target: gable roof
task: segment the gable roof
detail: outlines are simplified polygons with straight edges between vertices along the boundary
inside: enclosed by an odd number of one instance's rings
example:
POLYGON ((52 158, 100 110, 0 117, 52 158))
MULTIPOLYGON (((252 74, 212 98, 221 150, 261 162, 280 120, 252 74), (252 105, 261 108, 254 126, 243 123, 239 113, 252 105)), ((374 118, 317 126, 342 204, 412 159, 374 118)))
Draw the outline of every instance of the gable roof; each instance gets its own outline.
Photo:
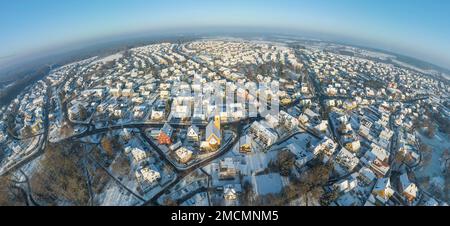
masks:
POLYGON ((308 108, 308 110, 307 108, 304 112, 304 114, 311 118, 318 117, 319 117, 319 115, 308 108))
POLYGON ((373 190, 373 192, 377 193, 378 196, 376 197, 380 197, 386 201, 394 194, 394 191, 391 186, 389 178, 382 178, 378 179, 376 184, 373 190))
POLYGON ((409 180, 407 173, 405 173, 400 176, 401 189, 402 187, 403 191, 403 192, 407 193, 413 196, 416 196, 417 192, 418 189, 417 189, 416 185, 409 180))
POLYGON ((164 133, 169 136, 172 136, 173 130, 173 128, 167 123, 165 123, 163 127, 162 127, 160 132, 164 133))
POLYGON ((197 126, 193 125, 189 127, 188 130, 188 135, 191 131, 194 132, 198 137, 199 133, 199 128, 197 126))
POLYGON ((390 183, 390 179, 388 178, 379 178, 377 181, 377 182, 373 190, 378 191, 380 191, 388 189, 391 187, 390 183))
POLYGON ((215 126, 214 120, 211 120, 207 126, 206 129, 206 139, 209 139, 211 136, 212 135, 216 136, 218 139, 221 139, 221 133, 220 129, 215 126))

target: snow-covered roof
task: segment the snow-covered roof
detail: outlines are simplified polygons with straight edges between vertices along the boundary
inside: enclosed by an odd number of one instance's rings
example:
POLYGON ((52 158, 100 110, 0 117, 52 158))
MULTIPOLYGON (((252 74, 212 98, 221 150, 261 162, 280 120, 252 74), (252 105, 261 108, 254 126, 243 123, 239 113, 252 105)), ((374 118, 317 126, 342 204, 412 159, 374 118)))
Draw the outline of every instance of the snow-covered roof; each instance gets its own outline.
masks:
POLYGON ((414 197, 416 197, 418 190, 417 186, 409 180, 407 173, 405 173, 400 176, 400 181, 401 187, 403 190, 403 192, 414 197))

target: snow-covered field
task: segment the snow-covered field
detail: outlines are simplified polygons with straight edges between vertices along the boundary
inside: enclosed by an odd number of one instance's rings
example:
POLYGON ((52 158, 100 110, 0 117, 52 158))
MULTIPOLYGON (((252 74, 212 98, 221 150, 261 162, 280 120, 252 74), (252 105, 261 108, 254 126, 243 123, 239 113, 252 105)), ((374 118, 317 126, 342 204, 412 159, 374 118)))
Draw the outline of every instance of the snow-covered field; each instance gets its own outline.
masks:
POLYGON ((254 177, 256 183, 254 183, 255 187, 255 192, 259 195, 264 195, 272 193, 275 194, 280 192, 282 188, 282 180, 280 175, 275 173, 271 173, 273 174, 261 175, 254 177))
POLYGON ((202 192, 195 195, 190 199, 189 199, 181 204, 181 206, 209 206, 209 202, 208 197, 206 192, 202 192))
POLYGON ((115 182, 111 180, 106 186, 104 192, 97 196, 96 198, 100 206, 132 206, 136 205, 141 204, 141 201, 124 189, 118 186, 115 182))
POLYGON ((450 138, 448 135, 438 132, 437 132, 435 136, 431 139, 419 133, 416 133, 424 143, 431 147, 432 151, 432 160, 426 165, 419 168, 416 172, 417 176, 431 176, 429 177, 437 176, 441 176, 443 171, 441 165, 442 161, 441 157, 445 149, 450 149, 450 138))
POLYGON ((94 64, 101 63, 105 63, 113 61, 119 59, 123 57, 123 54, 121 53, 117 53, 112 55, 111 55, 100 59, 92 62, 91 65, 94 64))
POLYGON ((402 66, 413 70, 418 71, 424 74, 426 74, 433 75, 438 73, 437 71, 433 70, 426 70, 422 69, 410 64, 394 59, 392 61, 402 66))
POLYGON ((415 172, 418 179, 429 177, 430 181, 429 185, 434 185, 434 186, 443 190, 445 185, 444 170, 444 166, 442 156, 445 149, 450 149, 450 136, 447 135, 440 132, 436 132, 436 135, 431 139, 419 133, 417 135, 420 139, 432 149, 432 156, 431 160, 427 164, 417 168, 415 172))

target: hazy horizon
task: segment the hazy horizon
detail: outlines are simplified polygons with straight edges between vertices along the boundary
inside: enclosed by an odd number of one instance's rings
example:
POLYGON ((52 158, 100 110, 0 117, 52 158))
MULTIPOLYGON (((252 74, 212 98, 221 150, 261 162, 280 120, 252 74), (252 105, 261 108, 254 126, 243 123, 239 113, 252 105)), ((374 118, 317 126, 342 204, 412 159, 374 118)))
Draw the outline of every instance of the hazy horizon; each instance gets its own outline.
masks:
POLYGON ((88 1, 63 1, 44 0, 40 1, 20 2, 2 1, 0 9, 0 26, 6 35, 0 36, 0 66, 31 56, 45 55, 49 52, 62 51, 76 46, 105 41, 119 37, 137 36, 141 33, 145 34, 167 30, 173 31, 194 29, 231 27, 244 28, 265 28, 329 35, 331 40, 344 42, 379 49, 413 57, 450 70, 450 32, 444 27, 450 27, 450 17, 447 12, 450 8, 450 2, 434 1, 397 1, 384 4, 380 1, 356 1, 352 0, 334 1, 325 0, 319 1, 292 1, 288 0, 276 1, 205 1, 201 0, 169 1, 122 1, 114 0, 106 2, 100 0, 88 1))

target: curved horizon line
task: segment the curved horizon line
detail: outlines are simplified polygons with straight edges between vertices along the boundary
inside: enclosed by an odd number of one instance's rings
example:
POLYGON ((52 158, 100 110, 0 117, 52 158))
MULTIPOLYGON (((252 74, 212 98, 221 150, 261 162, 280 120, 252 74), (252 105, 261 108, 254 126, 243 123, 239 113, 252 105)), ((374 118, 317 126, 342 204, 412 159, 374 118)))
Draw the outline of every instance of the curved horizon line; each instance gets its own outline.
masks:
MULTIPOLYGON (((203 33, 207 32, 218 33, 225 33, 236 32, 239 34, 251 33, 272 34, 277 34, 290 35, 309 40, 316 39, 326 42, 341 44, 362 48, 366 48, 412 58, 442 69, 450 71, 450 66, 435 62, 434 60, 426 59, 402 52, 383 47, 381 43, 372 45, 364 44, 364 42, 372 42, 360 37, 356 37, 318 30, 284 27, 258 26, 249 26, 211 25, 209 26, 203 26, 183 27, 175 26, 141 29, 123 32, 118 32, 75 40, 71 40, 66 42, 61 42, 50 46, 38 47, 31 50, 9 55, 0 56, 0 70, 6 68, 28 63, 32 61, 44 60, 45 58, 60 54, 67 54, 74 51, 86 48, 90 46, 110 43, 116 41, 133 41, 129 39, 144 38, 156 38, 154 36, 177 35, 200 35, 194 33, 203 33), (5 62, 12 65, 1 65, 5 62), (157 35, 151 32, 159 32, 157 35), (210 31, 214 29, 219 29, 221 30, 210 31), (17 61, 21 59, 26 59, 22 61, 17 61), (320 38, 316 36, 325 36, 320 38), (362 42, 360 43, 351 43, 353 42, 362 42), (238 30, 245 29, 242 31, 238 30)), ((204 35, 215 35, 213 34, 201 34, 204 35)))

